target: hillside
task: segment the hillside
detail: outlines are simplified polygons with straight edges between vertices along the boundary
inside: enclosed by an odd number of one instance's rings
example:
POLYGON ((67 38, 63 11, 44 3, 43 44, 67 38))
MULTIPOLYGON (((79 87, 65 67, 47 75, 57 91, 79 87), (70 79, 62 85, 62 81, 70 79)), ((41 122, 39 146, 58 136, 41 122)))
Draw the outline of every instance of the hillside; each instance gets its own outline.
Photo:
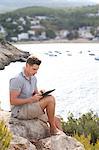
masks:
POLYGON ((2 0, 4 1, 0 1, 0 13, 14 10, 20 8, 32 6, 38 6, 53 7, 70 7, 81 6, 85 6, 94 4, 96 3, 91 1, 93 0, 82 0, 84 1, 80 0, 79 1, 77 0, 60 0, 62 1, 58 0, 57 1, 55 0, 46 0, 48 1, 44 0, 36 0, 38 1, 32 0, 27 0, 29 1, 25 0, 21 0, 23 1, 17 0, 18 1, 14 0, 2 0))
MULTIPOLYGON (((47 36, 47 39, 51 38, 55 38, 59 31, 60 32, 62 30, 66 30, 69 32, 74 32, 71 34, 75 34, 75 30, 78 31, 78 29, 84 27, 84 28, 89 26, 91 28, 90 31, 93 35, 96 33, 95 37, 98 34, 96 30, 97 30, 99 23, 99 5, 97 5, 95 6, 78 7, 72 8, 57 8, 39 7, 29 7, 15 10, 15 11, 3 14, 0 15, 0 22, 1 24, 4 28, 7 33, 7 37, 17 37, 19 33, 20 34, 23 33, 27 33, 31 31, 31 30, 35 32, 35 38, 38 38, 38 35, 41 35, 42 31, 43 33, 44 31, 47 36), (35 30, 34 29, 35 25, 37 27, 38 24, 39 26, 39 28, 35 30)), ((78 38, 77 32, 76 35, 78 38)))
POLYGON ((74 27, 74 29, 77 24, 78 24, 79 27, 79 24, 86 24, 93 25, 97 25, 99 24, 97 18, 98 17, 91 17, 89 18, 86 14, 90 13, 94 13, 98 12, 99 8, 99 5, 94 6, 81 7, 69 8, 56 8, 40 7, 29 7, 15 10, 15 11, 3 14, 0 15, 0 21, 2 25, 4 23, 6 18, 10 17, 14 18, 14 20, 18 19, 19 17, 32 16, 38 15, 43 16, 41 15, 45 16, 45 15, 50 17, 51 15, 55 20, 54 19, 56 26, 59 26, 61 23, 61 27, 65 25, 69 27, 69 25, 74 27), (75 23, 72 26, 72 24, 74 21, 75 23))

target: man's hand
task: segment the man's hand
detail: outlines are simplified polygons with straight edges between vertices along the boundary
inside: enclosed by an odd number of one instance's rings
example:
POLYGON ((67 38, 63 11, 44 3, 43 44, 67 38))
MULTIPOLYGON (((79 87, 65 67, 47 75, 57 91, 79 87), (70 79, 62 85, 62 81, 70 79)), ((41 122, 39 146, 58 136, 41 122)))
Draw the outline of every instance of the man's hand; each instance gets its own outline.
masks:
POLYGON ((31 103, 39 101, 43 96, 41 95, 43 94, 35 94, 35 95, 31 97, 29 102, 31 103))
POLYGON ((39 91, 39 95, 40 93, 41 95, 46 91, 43 89, 39 91))

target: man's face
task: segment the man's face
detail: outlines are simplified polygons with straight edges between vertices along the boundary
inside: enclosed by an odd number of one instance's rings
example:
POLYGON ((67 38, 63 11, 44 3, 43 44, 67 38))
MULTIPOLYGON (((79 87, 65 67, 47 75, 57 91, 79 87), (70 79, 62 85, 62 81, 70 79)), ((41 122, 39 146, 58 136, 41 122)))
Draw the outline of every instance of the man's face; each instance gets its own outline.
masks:
POLYGON ((30 76, 35 75, 37 72, 39 68, 39 65, 35 64, 31 66, 28 64, 27 63, 28 75, 30 76))

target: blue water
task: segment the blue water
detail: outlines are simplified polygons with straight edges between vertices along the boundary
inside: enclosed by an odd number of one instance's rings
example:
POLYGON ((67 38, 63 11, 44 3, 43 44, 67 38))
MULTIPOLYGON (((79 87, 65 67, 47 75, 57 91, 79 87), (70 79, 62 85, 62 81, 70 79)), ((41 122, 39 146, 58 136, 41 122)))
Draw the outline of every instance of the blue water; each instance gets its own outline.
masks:
MULTIPOLYGON (((56 89, 53 93, 56 99, 56 113, 57 115, 61 115, 65 120, 69 112, 72 112, 77 118, 80 114, 85 113, 91 110, 98 113, 99 115, 99 61, 96 61, 94 57, 99 56, 99 44, 84 44, 78 43, 80 44, 74 43, 76 44, 70 43, 64 44, 60 43, 62 44, 26 44, 14 45, 16 46, 20 49, 25 51, 29 51, 32 54, 37 55, 41 60, 42 58, 42 63, 39 70, 37 74, 38 84, 38 89, 45 89, 47 90, 55 88, 56 89), (95 55, 90 55, 90 54, 94 54, 95 55)), ((1 82, 0 88, 2 92, 0 94, 0 99, 2 99, 2 108, 6 110, 10 110, 9 101, 9 79, 15 75, 19 72, 20 72, 25 63, 22 63, 18 62, 16 63, 12 63, 8 66, 2 71, 0 71, 0 84, 1 82)))

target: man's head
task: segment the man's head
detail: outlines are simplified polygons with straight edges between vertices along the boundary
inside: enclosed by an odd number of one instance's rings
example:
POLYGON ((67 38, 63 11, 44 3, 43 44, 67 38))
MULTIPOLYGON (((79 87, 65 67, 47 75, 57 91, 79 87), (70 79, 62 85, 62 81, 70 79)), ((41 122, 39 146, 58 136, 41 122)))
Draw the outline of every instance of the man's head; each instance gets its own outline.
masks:
POLYGON ((41 65, 41 60, 36 57, 32 55, 28 57, 26 63, 26 72, 28 76, 31 76, 36 74, 39 68, 40 63, 41 65))
POLYGON ((36 57, 32 55, 28 57, 26 63, 27 64, 29 64, 31 66, 35 64, 39 66, 41 64, 41 60, 36 57))

